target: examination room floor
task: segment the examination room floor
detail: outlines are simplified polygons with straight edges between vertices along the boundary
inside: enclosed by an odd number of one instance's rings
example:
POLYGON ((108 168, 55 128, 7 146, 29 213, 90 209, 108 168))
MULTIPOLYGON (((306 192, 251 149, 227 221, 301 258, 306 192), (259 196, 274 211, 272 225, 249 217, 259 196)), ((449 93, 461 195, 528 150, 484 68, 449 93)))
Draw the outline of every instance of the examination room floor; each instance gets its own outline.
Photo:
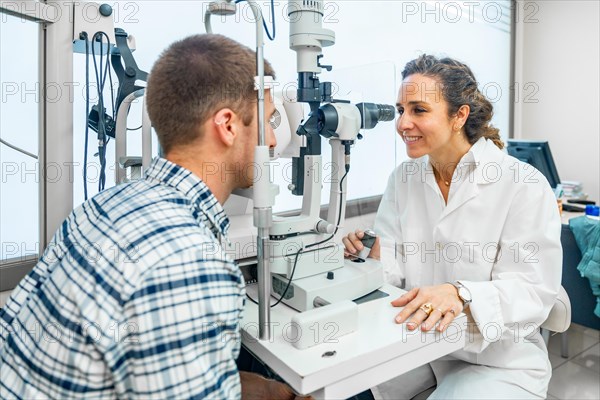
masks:
POLYGON ((600 331, 584 327, 573 323, 568 330, 568 358, 562 358, 560 354, 560 335, 555 335, 550 338, 549 345, 549 355, 553 369, 553 373, 548 392, 548 399, 600 399, 600 331))
MULTIPOLYGON (((548 399, 567 399, 580 400, 587 399, 600 400, 600 331, 584 327, 573 323, 568 331, 568 358, 561 358, 560 335, 555 335, 550 338, 549 345, 549 355, 553 369, 553 373, 548 392, 548 399)), ((8 292, 0 293, 0 307, 4 306, 8 292)))

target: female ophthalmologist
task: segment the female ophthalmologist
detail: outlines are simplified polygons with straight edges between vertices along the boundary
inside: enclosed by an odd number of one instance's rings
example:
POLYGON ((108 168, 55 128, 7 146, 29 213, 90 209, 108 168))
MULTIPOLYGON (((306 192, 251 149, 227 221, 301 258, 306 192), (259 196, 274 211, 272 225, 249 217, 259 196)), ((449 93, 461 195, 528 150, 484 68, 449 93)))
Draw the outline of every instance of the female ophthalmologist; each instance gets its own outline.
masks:
MULTIPOLYGON (((430 399, 503 398, 545 398, 551 373, 547 351, 539 331, 557 297, 561 280, 562 252, 560 241, 561 222, 554 194, 544 176, 532 167, 506 154, 497 130, 489 125, 492 115, 492 105, 479 91, 473 73, 466 65, 451 59, 424 55, 406 65, 397 103, 398 114, 397 129, 405 143, 410 159, 395 169, 390 177, 377 214, 374 230, 379 236, 369 255, 382 260, 388 283, 399 285, 404 277, 408 292, 391 303, 395 307, 405 307, 397 314, 396 323, 407 323, 407 329, 444 330, 460 312, 464 311, 472 324, 467 331, 467 344, 464 349, 429 365, 438 387, 430 399)), ((362 249, 362 232, 358 231, 343 238, 347 257, 362 249)))

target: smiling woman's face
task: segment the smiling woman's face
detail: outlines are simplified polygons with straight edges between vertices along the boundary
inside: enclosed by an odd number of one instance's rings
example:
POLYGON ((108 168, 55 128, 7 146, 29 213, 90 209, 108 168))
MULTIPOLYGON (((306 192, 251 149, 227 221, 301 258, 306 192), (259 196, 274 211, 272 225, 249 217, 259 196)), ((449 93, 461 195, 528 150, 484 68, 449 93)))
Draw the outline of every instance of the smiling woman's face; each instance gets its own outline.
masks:
POLYGON ((415 159, 426 155, 435 156, 442 153, 451 146, 453 141, 457 139, 459 135, 453 134, 454 119, 448 116, 448 104, 442 95, 442 85, 434 78, 418 74, 413 74, 405 78, 400 88, 396 106, 399 114, 396 127, 406 145, 408 157, 415 159))

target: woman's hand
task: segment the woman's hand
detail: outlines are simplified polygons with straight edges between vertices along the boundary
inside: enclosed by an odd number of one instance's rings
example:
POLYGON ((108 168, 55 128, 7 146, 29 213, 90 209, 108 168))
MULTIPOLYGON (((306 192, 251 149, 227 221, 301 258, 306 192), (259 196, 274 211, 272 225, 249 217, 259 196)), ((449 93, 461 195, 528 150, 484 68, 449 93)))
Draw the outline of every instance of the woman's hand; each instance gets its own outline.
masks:
POLYGON ((458 296, 458 292, 452 284, 447 283, 441 285, 415 288, 390 303, 395 307, 405 307, 395 318, 396 323, 403 323, 412 315, 407 324, 408 330, 414 330, 421 324, 421 331, 428 331, 433 328, 438 321, 441 321, 436 330, 443 332, 456 316, 463 311, 463 303, 458 296), (431 304, 431 311, 429 314, 420 307, 427 304, 431 304))
MULTIPOLYGON (((364 247, 361 241, 364 235, 364 231, 360 230, 356 230, 354 233, 350 233, 342 239, 345 249, 344 254, 345 258, 356 258, 360 251, 364 249, 364 247)), ((369 254, 370 258, 380 259, 380 239, 378 235, 369 254)))

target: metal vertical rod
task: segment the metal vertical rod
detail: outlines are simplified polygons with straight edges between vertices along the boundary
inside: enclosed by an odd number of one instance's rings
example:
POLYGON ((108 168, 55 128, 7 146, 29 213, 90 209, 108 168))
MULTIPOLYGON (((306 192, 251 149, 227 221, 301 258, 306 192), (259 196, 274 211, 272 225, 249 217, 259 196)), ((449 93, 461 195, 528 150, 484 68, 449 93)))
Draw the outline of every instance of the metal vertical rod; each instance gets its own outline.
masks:
POLYGON ((146 98, 144 95, 142 103, 142 132, 141 130, 142 138, 142 167, 143 177, 147 170, 152 160, 152 127, 147 110, 146 98))
MULTIPOLYGON (((270 319, 270 303, 271 283, 269 259, 269 253, 267 248, 269 237, 269 228, 272 222, 272 204, 268 193, 270 181, 270 171, 268 167, 260 173, 260 177, 254 181, 254 225, 258 228, 257 243, 258 294, 259 328, 259 340, 271 340, 270 319)), ((264 106, 265 87, 264 82, 264 55, 263 22, 262 12, 258 4, 253 0, 247 0, 255 17, 256 31, 256 59, 258 83, 257 98, 258 130, 258 142, 255 152, 255 165, 260 166, 269 162, 269 151, 266 141, 265 129, 264 106)), ((204 18, 206 32, 212 33, 210 21, 211 14, 208 9, 204 18)))
POLYGON ((259 329, 259 336, 260 340, 271 340, 270 331, 270 296, 271 288, 270 267, 268 263, 268 253, 266 250, 266 246, 268 238, 268 228, 258 228, 257 248, 258 270, 257 279, 258 277, 259 329))
MULTIPOLYGON (((257 245, 259 322, 259 340, 271 340, 270 319, 270 297, 271 287, 270 268, 267 247, 272 216, 272 208, 270 204, 259 204, 255 194, 254 214, 255 224, 258 228, 257 245)), ((263 29, 263 19, 260 7, 254 0, 247 0, 254 14, 256 27, 256 51, 257 73, 259 84, 257 96, 258 118, 258 145, 256 154, 264 154, 264 150, 268 152, 265 133, 264 102, 265 89, 264 82, 264 52, 263 29)), ((254 190, 267 190, 270 180, 268 167, 265 171, 261 171, 261 182, 255 182, 254 190)), ((263 159, 255 159, 258 164, 263 159)), ((260 196, 263 201, 266 197, 260 196)))
MULTIPOLYGON (((41 175, 42 167, 46 162, 46 156, 45 152, 46 146, 46 105, 45 101, 40 101, 38 105, 38 166, 40 177, 38 184, 38 230, 39 258, 42 255, 45 248, 48 243, 47 232, 46 203, 46 184, 41 175)), ((38 47, 38 80, 41 87, 46 87, 46 55, 48 51, 46 43, 46 27, 40 23, 38 38, 38 47)))
POLYGON ((43 70, 41 75, 40 88, 42 95, 41 109, 42 127, 40 134, 39 156, 40 180, 40 225, 42 230, 40 234, 40 254, 63 221, 69 214, 73 208, 73 176, 72 172, 73 164, 73 100, 68 96, 63 96, 57 101, 51 101, 47 98, 46 89, 50 84, 57 85, 64 90, 73 80, 73 21, 68 16, 73 15, 73 1, 60 1, 52 0, 45 2, 46 6, 53 7, 62 17, 57 19, 53 23, 47 24, 41 36, 43 40, 42 58, 40 63, 43 70), (58 179, 48 180, 47 168, 52 168, 59 168, 60 175, 58 179))
POLYGON ((328 211, 327 221, 335 226, 339 228, 335 238, 334 239, 335 242, 341 242, 341 238, 345 222, 347 189, 347 179, 343 182, 341 192, 339 183, 344 175, 345 173, 345 155, 344 153, 345 147, 340 140, 329 140, 332 154, 332 164, 337 173, 332 175, 332 178, 330 184, 330 197, 328 211), (341 217, 338 222, 339 211, 341 207, 341 217))

